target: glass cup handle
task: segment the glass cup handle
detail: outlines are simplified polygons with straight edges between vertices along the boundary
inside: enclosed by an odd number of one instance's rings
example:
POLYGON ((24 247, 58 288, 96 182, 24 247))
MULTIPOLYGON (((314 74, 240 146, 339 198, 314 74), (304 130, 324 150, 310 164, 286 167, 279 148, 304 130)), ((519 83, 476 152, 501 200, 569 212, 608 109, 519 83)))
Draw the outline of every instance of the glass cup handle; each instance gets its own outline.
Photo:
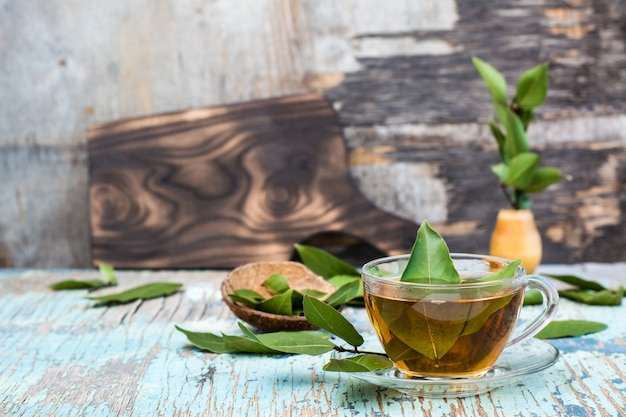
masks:
POLYGON ((556 288, 548 281, 539 275, 528 275, 527 280, 528 278, 526 291, 535 289, 541 292, 543 298, 542 309, 539 313, 526 323, 524 327, 520 330, 516 330, 509 341, 507 343, 506 347, 522 342, 532 337, 545 327, 555 315, 558 309, 558 304, 559 296, 556 288))

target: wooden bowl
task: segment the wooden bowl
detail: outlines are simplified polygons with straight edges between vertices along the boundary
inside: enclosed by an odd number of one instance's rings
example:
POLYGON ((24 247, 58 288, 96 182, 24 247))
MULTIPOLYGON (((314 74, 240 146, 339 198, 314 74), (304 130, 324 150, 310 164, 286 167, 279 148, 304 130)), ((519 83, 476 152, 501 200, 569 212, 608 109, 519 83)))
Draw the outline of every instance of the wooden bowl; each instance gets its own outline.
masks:
POLYGON ((262 262, 245 264, 232 270, 223 281, 221 288, 223 300, 237 317, 260 330, 268 332, 279 331, 310 330, 316 328, 308 322, 304 316, 288 316, 263 312, 232 300, 227 294, 233 294, 235 290, 244 288, 253 290, 264 296, 268 297, 272 295, 262 284, 273 274, 281 274, 285 276, 290 287, 295 290, 313 289, 325 292, 329 295, 336 290, 330 283, 314 273, 301 263, 288 261, 278 262, 262 262))

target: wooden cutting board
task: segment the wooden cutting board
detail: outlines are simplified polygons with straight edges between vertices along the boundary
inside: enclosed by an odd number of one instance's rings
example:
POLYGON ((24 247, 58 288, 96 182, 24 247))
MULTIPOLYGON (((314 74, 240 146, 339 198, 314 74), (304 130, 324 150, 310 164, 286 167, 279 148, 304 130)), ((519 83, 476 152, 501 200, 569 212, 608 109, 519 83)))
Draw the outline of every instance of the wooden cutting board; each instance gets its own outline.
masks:
POLYGON ((90 178, 89 189, 92 263, 106 262, 118 268, 231 268, 247 262, 293 259, 293 245, 298 242, 326 242, 329 248, 343 242, 363 248, 362 260, 381 252, 392 253, 409 252, 418 226, 379 210, 362 196, 349 178, 346 149, 338 122, 330 105, 321 95, 302 95, 104 123, 90 127, 88 137, 90 178))

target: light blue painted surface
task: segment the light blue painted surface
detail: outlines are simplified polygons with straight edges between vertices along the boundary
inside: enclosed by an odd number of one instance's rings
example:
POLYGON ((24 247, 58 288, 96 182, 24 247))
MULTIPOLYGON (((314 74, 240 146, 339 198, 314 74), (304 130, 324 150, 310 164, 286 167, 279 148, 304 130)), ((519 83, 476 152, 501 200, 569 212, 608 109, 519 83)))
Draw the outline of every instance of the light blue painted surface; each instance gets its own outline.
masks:
MULTIPOLYGON (((355 379, 346 374, 328 373, 321 370, 328 357, 239 355, 213 355, 191 348, 183 335, 174 329, 174 323, 193 330, 236 333, 236 319, 221 301, 218 289, 224 272, 118 272, 119 286, 133 286, 151 280, 170 280, 185 283, 185 291, 167 298, 107 308, 93 308, 82 292, 51 292, 46 285, 62 279, 96 277, 97 271, 0 271, 0 416, 7 416, 336 416, 626 416, 626 307, 589 307, 563 300, 557 319, 586 319, 607 322, 610 329, 596 335, 552 341, 563 354, 553 367, 481 396, 446 400, 408 397, 394 390, 381 388, 355 379)), ((596 265, 580 267, 543 267, 546 272, 577 272, 611 285, 626 284, 626 265, 596 265)), ((362 330, 369 328, 364 311, 350 308, 345 314, 362 330)))

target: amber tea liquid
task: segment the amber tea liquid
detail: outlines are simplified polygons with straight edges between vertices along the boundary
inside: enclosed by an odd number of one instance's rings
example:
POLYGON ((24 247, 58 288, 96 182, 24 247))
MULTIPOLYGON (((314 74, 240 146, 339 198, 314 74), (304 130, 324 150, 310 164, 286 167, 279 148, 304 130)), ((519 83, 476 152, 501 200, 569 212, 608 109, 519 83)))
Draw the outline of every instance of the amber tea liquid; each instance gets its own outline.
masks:
POLYGON ((487 372, 501 354, 516 323, 523 299, 523 288, 512 292, 488 296, 483 298, 443 300, 435 295, 426 296, 422 299, 409 300, 393 298, 387 295, 374 295, 365 293, 367 312, 385 350, 398 369, 409 376, 436 377, 457 377, 480 376, 487 372))

